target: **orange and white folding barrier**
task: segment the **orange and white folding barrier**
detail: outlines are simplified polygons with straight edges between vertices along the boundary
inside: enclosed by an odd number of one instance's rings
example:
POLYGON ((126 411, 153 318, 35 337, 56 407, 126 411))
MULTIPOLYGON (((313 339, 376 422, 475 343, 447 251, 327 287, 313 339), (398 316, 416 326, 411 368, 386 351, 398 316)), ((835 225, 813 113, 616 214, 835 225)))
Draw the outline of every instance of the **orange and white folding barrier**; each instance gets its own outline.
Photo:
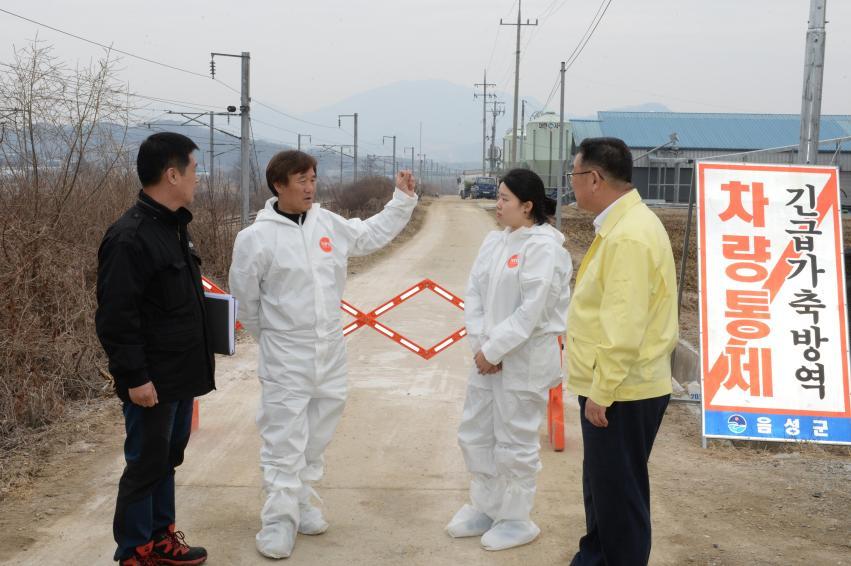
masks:
POLYGON ((386 325, 379 323, 377 319, 399 305, 423 291, 428 289, 463 311, 465 303, 458 297, 429 279, 424 279, 378 307, 369 313, 364 313, 345 301, 341 303, 341 309, 354 317, 356 321, 343 328, 344 337, 364 326, 369 326, 414 353, 428 360, 458 341, 466 335, 466 329, 463 327, 430 348, 426 348, 407 338, 386 325))
MULTIPOLYGON (((369 326, 414 353, 428 360, 458 341, 466 335, 466 329, 462 328, 430 348, 425 348, 386 325, 380 323, 376 320, 382 315, 423 291, 430 290, 463 311, 465 303, 458 297, 429 279, 424 279, 367 314, 343 300, 340 308, 356 319, 343 329, 344 335, 348 335, 364 326, 369 326)), ((548 435, 551 445, 555 451, 563 451, 565 446, 563 393, 561 385, 550 388, 547 412, 548 420, 548 435)), ((561 357, 563 349, 563 340, 559 336, 559 351, 561 357)))
MULTIPOLYGON (((424 279, 366 314, 346 301, 341 301, 341 309, 353 317, 354 321, 343 328, 343 335, 347 336, 362 327, 368 326, 427 361, 461 340, 466 334, 466 329, 462 327, 434 345, 427 348, 406 337, 385 324, 378 322, 378 318, 427 289, 463 311, 465 301, 430 279, 424 279)), ((560 385, 549 390, 548 415, 548 434, 551 445, 555 451, 562 451, 565 445, 562 389, 560 385)), ((206 278, 202 277, 203 286, 207 292, 224 293, 224 291, 206 278)), ((196 399, 193 417, 193 430, 198 428, 198 402, 196 399)), ((563 349, 563 341, 559 337, 560 353, 563 349)), ((242 327, 237 321, 237 329, 242 327)))

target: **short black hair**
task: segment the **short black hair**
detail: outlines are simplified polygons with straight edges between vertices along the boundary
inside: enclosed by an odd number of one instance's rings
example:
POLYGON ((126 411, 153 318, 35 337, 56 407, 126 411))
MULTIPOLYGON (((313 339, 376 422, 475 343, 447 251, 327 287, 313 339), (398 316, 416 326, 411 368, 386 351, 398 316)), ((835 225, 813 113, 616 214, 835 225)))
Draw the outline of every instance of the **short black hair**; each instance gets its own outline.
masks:
POLYGON ((289 176, 301 173, 305 173, 312 169, 316 174, 317 164, 316 158, 304 152, 297 150, 288 150, 279 152, 272 157, 267 165, 266 172, 266 178, 268 187, 274 197, 279 195, 273 186, 277 182, 287 186, 289 181, 289 176))
POLYGON ((199 149, 193 140, 181 134, 172 132, 158 132, 145 139, 140 146, 137 157, 137 173, 143 187, 155 185, 160 182, 164 172, 171 167, 175 167, 183 174, 190 161, 190 156, 193 151, 199 149))
POLYGON ((580 144, 577 153, 581 154, 583 164, 600 167, 610 177, 620 181, 632 183, 632 176, 633 162, 631 152, 623 140, 611 137, 599 137, 597 138, 586 138, 580 144))
POLYGON ((548 222, 548 216, 555 213, 555 202, 547 197, 542 179, 534 172, 528 169, 516 168, 509 171, 502 177, 501 181, 522 203, 531 202, 533 206, 531 212, 536 224, 540 225, 548 222))

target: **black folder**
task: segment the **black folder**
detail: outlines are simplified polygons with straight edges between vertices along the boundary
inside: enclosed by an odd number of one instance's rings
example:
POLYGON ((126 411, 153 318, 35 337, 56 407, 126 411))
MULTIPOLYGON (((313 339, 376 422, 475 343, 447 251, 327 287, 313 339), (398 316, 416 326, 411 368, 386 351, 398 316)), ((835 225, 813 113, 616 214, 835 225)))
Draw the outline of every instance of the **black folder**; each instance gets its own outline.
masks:
POLYGON ((205 304, 207 329, 212 338, 214 353, 232 356, 235 352, 235 328, 237 317, 238 302, 232 295, 226 294, 205 292, 205 304))

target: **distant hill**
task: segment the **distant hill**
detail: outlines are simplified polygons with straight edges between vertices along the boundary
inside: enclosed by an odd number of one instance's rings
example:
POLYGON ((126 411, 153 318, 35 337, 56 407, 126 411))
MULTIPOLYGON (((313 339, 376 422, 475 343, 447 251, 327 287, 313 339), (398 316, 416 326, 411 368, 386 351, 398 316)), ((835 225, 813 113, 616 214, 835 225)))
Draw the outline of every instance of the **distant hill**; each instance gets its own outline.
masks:
MULTIPOLYGON (((252 110, 256 158, 262 171, 268 161, 276 152, 295 147, 295 132, 312 135, 311 140, 304 139, 304 148, 319 159, 321 176, 339 176, 340 160, 338 150, 322 151, 319 144, 352 144, 353 123, 351 118, 343 118, 338 128, 338 115, 358 113, 359 169, 364 172, 368 155, 390 156, 392 145, 390 138, 382 142, 382 136, 397 136, 397 167, 410 167, 412 145, 417 163, 419 148, 419 126, 422 121, 422 148, 427 158, 456 169, 480 168, 482 151, 482 101, 474 98, 474 88, 440 80, 400 81, 357 94, 332 105, 290 119, 260 105, 253 105, 252 110), (278 141, 283 138, 294 140, 291 145, 278 141)), ((202 169, 206 169, 209 152, 209 127, 194 124, 184 125, 183 121, 161 119, 149 127, 143 125, 130 128, 127 133, 127 143, 134 150, 152 132, 169 130, 180 132, 192 138, 200 147, 199 161, 202 169)), ((238 139, 216 131, 214 138, 217 170, 226 171, 238 167, 240 156, 238 139)), ((497 98, 506 102, 506 113, 498 118, 496 131, 498 140, 511 128, 511 94, 498 92, 497 98)), ((659 103, 649 102, 644 104, 608 109, 615 111, 667 112, 669 108, 659 103)), ((344 178, 351 174, 351 149, 347 148, 343 162, 344 178)), ((527 120, 533 109, 541 108, 540 101, 527 97, 527 120)), ((114 137, 121 138, 123 127, 110 125, 114 137)), ((232 119, 229 130, 238 132, 238 118, 232 119)), ((218 117, 216 126, 225 127, 225 118, 218 117)), ((491 131, 491 117, 488 113, 488 137, 491 131)), ((596 119, 594 115, 573 118, 596 119)), ((381 173, 380 160, 376 170, 381 173)))
MULTIPOLYGON (((482 100, 474 98, 475 89, 472 85, 466 86, 442 80, 398 81, 397 82, 354 95, 334 104, 300 116, 304 120, 332 127, 322 128, 305 124, 298 126, 318 138, 337 143, 351 143, 353 128, 352 118, 342 118, 342 131, 334 128, 338 123, 338 114, 359 114, 359 154, 363 156, 367 154, 390 155, 391 141, 387 140, 382 146, 382 136, 397 135, 397 152, 401 157, 404 147, 416 147, 415 153, 419 152, 419 125, 422 121, 423 151, 429 159, 435 159, 445 163, 477 163, 481 157, 482 100)), ((497 92, 498 98, 506 102, 507 112, 497 119, 497 137, 501 138, 505 131, 511 127, 511 94, 497 92)), ((256 107, 255 113, 265 121, 275 119, 275 114, 256 107)), ((530 108, 541 106, 536 100, 528 98, 530 108)), ((263 130, 259 124, 254 127, 258 135, 263 130)), ((410 150, 406 150, 406 159, 410 160, 410 150)), ((488 133, 491 120, 488 114, 488 133)))

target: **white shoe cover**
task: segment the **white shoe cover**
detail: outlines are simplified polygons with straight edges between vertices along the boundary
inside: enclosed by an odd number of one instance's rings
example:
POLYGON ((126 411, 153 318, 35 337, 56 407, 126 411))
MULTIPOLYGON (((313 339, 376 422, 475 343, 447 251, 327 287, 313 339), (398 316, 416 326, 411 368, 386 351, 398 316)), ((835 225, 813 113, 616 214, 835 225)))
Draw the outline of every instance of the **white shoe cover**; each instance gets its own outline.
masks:
POLYGON ((277 559, 288 558, 291 554, 294 546, 296 533, 293 523, 289 521, 284 521, 264 526, 256 536, 256 547, 259 553, 268 558, 277 559))
POLYGON ((491 528, 493 521, 489 516, 482 512, 477 510, 468 504, 465 504, 454 516, 445 529, 450 536, 457 538, 477 536, 481 536, 491 528))
POLYGON ((536 539, 540 533, 539 527, 532 521, 504 520, 498 522, 481 537, 481 544, 485 550, 494 551, 503 550, 523 545, 530 543, 536 539))
POLYGON ((328 529, 329 525, 324 518, 321 510, 309 503, 300 503, 299 507, 300 511, 300 520, 298 532, 305 535, 318 535, 323 533, 328 529))

